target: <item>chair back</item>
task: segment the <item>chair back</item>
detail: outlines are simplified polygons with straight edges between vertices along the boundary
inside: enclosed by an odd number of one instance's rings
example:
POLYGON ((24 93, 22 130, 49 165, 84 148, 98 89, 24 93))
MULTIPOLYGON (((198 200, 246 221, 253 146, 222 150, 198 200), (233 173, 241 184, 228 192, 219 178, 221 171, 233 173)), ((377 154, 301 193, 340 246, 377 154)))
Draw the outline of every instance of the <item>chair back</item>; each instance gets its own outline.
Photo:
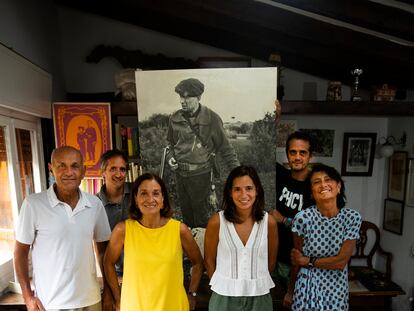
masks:
POLYGON ((349 262, 349 266, 352 266, 351 261, 354 260, 354 261, 358 259, 358 263, 359 262, 363 261, 368 268, 373 269, 373 258, 376 252, 381 255, 385 256, 386 260, 385 267, 385 271, 384 275, 387 280, 391 280, 391 266, 392 254, 383 250, 380 245, 380 232, 378 228, 374 223, 367 221, 362 221, 360 232, 360 237, 356 244, 356 249, 349 262), (369 237, 373 237, 373 241, 369 241, 369 237))

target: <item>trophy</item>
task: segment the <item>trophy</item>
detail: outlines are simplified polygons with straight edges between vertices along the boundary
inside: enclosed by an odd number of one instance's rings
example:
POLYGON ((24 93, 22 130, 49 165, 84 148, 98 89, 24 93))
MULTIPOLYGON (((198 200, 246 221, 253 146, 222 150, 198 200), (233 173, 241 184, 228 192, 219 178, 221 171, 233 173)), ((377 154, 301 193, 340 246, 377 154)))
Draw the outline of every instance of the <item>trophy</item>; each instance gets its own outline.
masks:
POLYGON ((363 70, 361 69, 355 69, 351 70, 351 74, 354 76, 354 86, 351 98, 351 101, 361 101, 361 97, 358 93, 359 77, 363 72, 363 70))

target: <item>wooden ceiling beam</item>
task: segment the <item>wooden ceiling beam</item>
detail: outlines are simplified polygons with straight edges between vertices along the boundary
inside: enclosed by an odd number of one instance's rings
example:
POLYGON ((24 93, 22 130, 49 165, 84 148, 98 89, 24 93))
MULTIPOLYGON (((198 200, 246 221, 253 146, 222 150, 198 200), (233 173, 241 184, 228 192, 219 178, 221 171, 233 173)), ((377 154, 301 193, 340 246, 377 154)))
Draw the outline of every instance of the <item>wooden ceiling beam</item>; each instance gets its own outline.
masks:
MULTIPOLYGON (((166 15, 173 15, 177 18, 192 23, 192 28, 198 23, 198 28, 207 26, 211 29, 217 28, 223 31, 244 34, 244 38, 249 36, 256 39, 248 43, 257 46, 262 41, 268 50, 279 51, 283 54, 290 54, 292 59, 299 57, 298 52, 304 58, 313 59, 316 64, 322 57, 325 67, 335 68, 339 65, 344 71, 347 66, 346 73, 355 66, 364 67, 366 74, 367 80, 373 83, 383 82, 388 79, 403 85, 408 67, 414 69, 412 54, 409 55, 410 64, 400 53, 396 58, 390 53, 380 52, 385 48, 376 39, 366 38, 363 45, 359 48, 351 44, 336 44, 328 41, 332 35, 330 31, 326 40, 315 40, 311 38, 303 38, 299 40, 283 32, 276 32, 272 29, 246 19, 244 14, 248 14, 250 18, 255 16, 254 11, 246 1, 237 1, 240 14, 235 19, 234 9, 227 7, 230 1, 226 1, 224 6, 220 6, 217 1, 203 1, 201 6, 197 1, 191 1, 191 5, 186 1, 177 1, 178 5, 174 5, 175 10, 165 5, 164 1, 159 0, 155 9, 166 15), (394 73, 377 75, 389 70, 394 73), (375 73, 369 77, 370 72, 375 73), (384 75, 387 78, 379 78, 384 75), (223 17, 223 12, 227 13, 223 17)), ((203 40, 208 44, 212 44, 206 34, 202 36, 197 36, 197 40, 203 40)), ((230 36, 221 41, 235 43, 230 36)), ((284 57, 283 64, 289 67, 291 63, 284 57)), ((215 38, 223 36, 220 31, 215 38)), ((217 39, 213 39, 213 45, 218 43, 217 39)), ((257 56, 257 52, 249 55, 257 56)), ((317 68, 318 73, 323 69, 317 68)), ((342 43, 347 41, 338 41, 342 43)))
MULTIPOLYGON (((363 37, 365 41, 359 38, 360 46, 350 43, 345 39, 333 39, 338 29, 323 24, 324 30, 322 35, 315 36, 320 25, 314 26, 315 21, 306 20, 302 26, 303 18, 299 18, 296 14, 286 16, 279 10, 272 10, 263 13, 264 7, 252 6, 252 2, 244 0, 232 1, 207 0, 188 0, 174 1, 156 0, 151 2, 147 1, 135 1, 132 7, 124 7, 117 2, 117 5, 104 5, 88 8, 93 13, 103 15, 137 25, 235 52, 267 61, 271 53, 279 53, 282 57, 282 64, 287 67, 319 76, 328 79, 340 80, 345 83, 353 83, 349 71, 356 66, 363 68, 365 72, 361 80, 363 85, 383 83, 395 84, 405 86, 413 85, 411 74, 414 70, 413 59, 410 54, 410 62, 405 60, 406 50, 400 54, 390 52, 390 47, 383 48, 381 40, 363 37), (304 29, 309 27, 313 29, 311 31, 304 29)), ((356 34, 348 30, 347 38, 356 34)), ((77 0, 72 0, 69 4, 73 7, 77 0)), ((85 3, 81 3, 80 7, 85 9, 85 3)), ((121 0, 121 4, 129 1, 121 0)))
POLYGON ((315 0, 311 1, 305 0, 272 0, 275 2, 280 3, 313 13, 362 27, 382 33, 390 35, 406 40, 414 42, 414 18, 413 14, 407 11, 369 1, 351 0, 344 1, 338 0, 315 0))

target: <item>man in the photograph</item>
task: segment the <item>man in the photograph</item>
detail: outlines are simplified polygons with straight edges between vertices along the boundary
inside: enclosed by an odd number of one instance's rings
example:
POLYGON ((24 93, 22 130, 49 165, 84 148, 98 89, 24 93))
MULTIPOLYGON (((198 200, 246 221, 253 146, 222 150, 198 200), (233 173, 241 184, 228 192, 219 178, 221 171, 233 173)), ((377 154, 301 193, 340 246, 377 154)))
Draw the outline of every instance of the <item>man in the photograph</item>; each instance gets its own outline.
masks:
MULTIPOLYGON (((130 183, 126 182, 126 178, 128 170, 128 158, 123 152, 117 149, 107 150, 100 158, 101 172, 104 182, 100 190, 97 195, 104 205, 110 226, 111 230, 112 231, 117 223, 128 218, 128 210, 131 198, 130 187, 130 183)), ((123 252, 115 266, 117 275, 122 277, 123 273, 123 252)))
POLYGON ((276 209, 270 212, 278 222, 279 244, 276 272, 276 279, 286 290, 289 284, 291 265, 290 253, 293 246, 293 236, 291 230, 292 221, 296 214, 302 210, 310 206, 312 202, 311 195, 310 183, 308 179, 309 171, 308 165, 312 155, 313 147, 311 138, 306 133, 300 132, 294 132, 287 137, 286 146, 286 154, 290 171, 277 162, 276 167, 276 209))
POLYGON ((366 166, 367 164, 367 158, 368 154, 367 150, 369 149, 368 142, 367 140, 353 140, 351 145, 350 152, 350 156, 348 162, 349 166, 366 166))
POLYGON ((77 141, 79 148, 80 151, 83 157, 87 156, 86 155, 86 137, 85 128, 82 126, 78 126, 77 141))
MULTIPOLYGON (((28 196, 23 203, 19 215, 19 223, 16 233, 16 241, 14 254, 16 273, 21 287, 24 300, 29 311, 40 310, 69 310, 101 311, 101 293, 95 269, 95 260, 93 242, 95 242, 100 264, 111 233, 107 217, 103 205, 97 197, 78 190, 85 173, 85 167, 81 153, 73 147, 66 146, 55 149, 52 153, 49 169, 55 178, 55 183, 50 186, 48 190, 28 196), (29 253, 31 249, 32 256, 34 292, 32 291, 29 276, 29 253)), ((109 288, 105 286, 103 297, 105 304, 112 299, 109 288)))
POLYGON ((182 213, 184 223, 191 227, 206 227, 209 217, 212 213, 209 200, 214 175, 219 173, 216 156, 218 153, 229 169, 236 167, 239 163, 234 149, 225 134, 222 120, 218 114, 200 103, 201 96, 204 91, 204 84, 195 78, 189 78, 181 81, 175 88, 175 92, 179 94, 182 108, 170 115, 169 126, 167 136, 169 151, 166 157, 166 161, 175 172, 176 178, 176 189, 182 213))
POLYGON ((87 127, 85 131, 86 137, 87 149, 88 161, 94 161, 95 159, 95 148, 97 140, 97 134, 95 129, 91 120, 88 120, 87 123, 87 127))

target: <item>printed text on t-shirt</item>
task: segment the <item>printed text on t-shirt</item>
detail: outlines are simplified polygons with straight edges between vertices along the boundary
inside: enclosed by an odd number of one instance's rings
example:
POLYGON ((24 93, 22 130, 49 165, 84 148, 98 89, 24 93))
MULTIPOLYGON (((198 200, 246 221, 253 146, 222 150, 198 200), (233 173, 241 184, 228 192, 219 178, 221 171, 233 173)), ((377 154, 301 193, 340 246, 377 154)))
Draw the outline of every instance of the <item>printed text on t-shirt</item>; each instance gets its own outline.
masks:
POLYGON ((284 187, 281 196, 279 197, 279 201, 281 201, 285 200, 285 205, 286 207, 290 207, 292 209, 296 209, 301 212, 303 205, 303 194, 300 194, 289 191, 286 187, 284 187))

